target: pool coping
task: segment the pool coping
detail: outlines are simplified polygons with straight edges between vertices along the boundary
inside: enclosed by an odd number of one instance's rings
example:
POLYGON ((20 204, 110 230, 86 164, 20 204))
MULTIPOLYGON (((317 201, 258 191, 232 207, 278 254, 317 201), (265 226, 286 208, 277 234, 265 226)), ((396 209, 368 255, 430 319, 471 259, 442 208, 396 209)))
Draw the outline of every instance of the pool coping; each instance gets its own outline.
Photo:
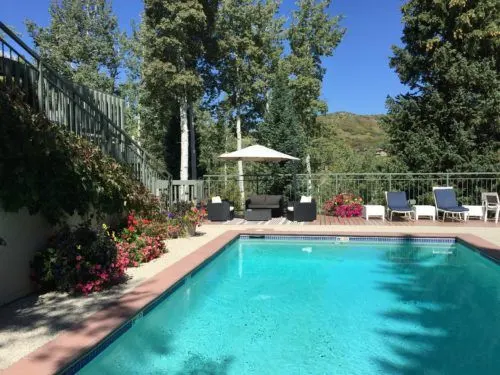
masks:
POLYGON ((458 241, 471 246, 487 257, 500 262, 500 247, 478 236, 471 234, 400 233, 360 232, 333 232, 301 231, 297 233, 268 229, 242 229, 227 231, 197 249, 123 295, 115 302, 96 312, 86 319, 73 327, 64 331, 55 338, 13 364, 1 373, 5 375, 35 373, 40 375, 51 374, 68 369, 77 359, 82 358, 104 339, 118 330, 142 310, 149 307, 156 299, 166 293, 170 294, 184 278, 188 274, 196 272, 222 251, 226 246, 241 235, 267 235, 292 237, 317 236, 340 237, 423 238, 427 237, 436 238, 454 238, 458 241))

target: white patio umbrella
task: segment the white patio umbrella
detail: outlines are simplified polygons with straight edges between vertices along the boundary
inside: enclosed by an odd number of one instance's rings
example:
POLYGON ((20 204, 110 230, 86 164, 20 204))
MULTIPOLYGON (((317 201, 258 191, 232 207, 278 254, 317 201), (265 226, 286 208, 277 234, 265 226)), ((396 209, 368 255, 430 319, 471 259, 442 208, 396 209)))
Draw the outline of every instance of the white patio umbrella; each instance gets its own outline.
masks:
MULTIPOLYGON (((278 162, 292 160, 300 160, 300 159, 280 152, 270 148, 264 146, 258 145, 254 145, 232 152, 223 154, 218 157, 224 160, 243 161, 270 162, 278 162)), ((238 183, 240 187, 241 201, 243 206, 245 193, 244 192, 244 187, 243 176, 239 176, 239 180, 238 183)))
POLYGON ((223 154, 218 157, 225 160, 244 161, 271 162, 277 162, 291 160, 300 160, 300 159, 260 145, 254 145, 232 152, 223 154))

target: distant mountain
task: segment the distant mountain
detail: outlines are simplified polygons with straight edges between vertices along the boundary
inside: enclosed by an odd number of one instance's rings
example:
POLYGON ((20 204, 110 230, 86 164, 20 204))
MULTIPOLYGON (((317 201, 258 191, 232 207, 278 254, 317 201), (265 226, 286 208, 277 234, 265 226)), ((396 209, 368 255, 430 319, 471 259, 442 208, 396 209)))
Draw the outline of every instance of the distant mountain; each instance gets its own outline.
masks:
POLYGON ((382 115, 361 115, 345 112, 335 112, 318 117, 318 122, 326 128, 330 128, 334 136, 344 140, 352 148, 359 151, 385 149, 384 145, 387 139, 386 135, 379 122, 382 115))

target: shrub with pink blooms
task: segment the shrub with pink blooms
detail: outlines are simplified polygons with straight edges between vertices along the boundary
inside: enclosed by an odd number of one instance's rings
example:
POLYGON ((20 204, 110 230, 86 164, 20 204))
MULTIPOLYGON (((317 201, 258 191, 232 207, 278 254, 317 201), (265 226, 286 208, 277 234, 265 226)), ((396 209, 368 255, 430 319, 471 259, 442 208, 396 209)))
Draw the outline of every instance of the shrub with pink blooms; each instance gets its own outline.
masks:
POLYGON ((163 230, 159 224, 148 219, 141 218, 136 216, 135 212, 131 211, 127 218, 127 225, 116 239, 118 248, 122 251, 128 254, 129 263, 128 266, 133 267, 137 267, 142 263, 146 263, 159 257, 167 251, 164 241, 168 237, 167 232, 163 230))
POLYGON ((353 194, 344 193, 336 195, 333 199, 328 200, 324 203, 323 208, 325 215, 341 217, 358 217, 362 215, 363 205, 363 200, 360 196, 356 196, 353 194))
POLYGON ((73 229, 65 226, 51 238, 46 248, 36 253, 31 265, 31 275, 32 279, 42 291, 56 290, 87 294, 100 291, 108 286, 116 284, 124 280, 125 273, 129 263, 129 253, 117 245, 105 225, 97 231, 87 225, 83 225, 73 229))

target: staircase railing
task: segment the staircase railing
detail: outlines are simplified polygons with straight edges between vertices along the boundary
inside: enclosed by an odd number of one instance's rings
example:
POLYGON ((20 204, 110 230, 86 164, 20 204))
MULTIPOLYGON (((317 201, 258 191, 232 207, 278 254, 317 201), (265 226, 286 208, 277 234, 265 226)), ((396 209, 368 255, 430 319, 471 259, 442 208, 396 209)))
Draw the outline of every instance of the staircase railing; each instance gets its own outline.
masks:
POLYGON ((125 103, 123 99, 72 82, 63 77, 53 69, 34 51, 3 23, 0 21, 0 80, 9 85, 16 85, 24 91, 28 102, 37 110, 44 113, 48 119, 85 138, 97 145, 107 154, 113 157, 119 162, 129 165, 135 177, 145 185, 150 191, 157 193, 158 188, 157 184, 158 180, 171 180, 171 176, 159 166, 155 159, 151 156, 135 141, 124 131, 125 119, 125 103))

